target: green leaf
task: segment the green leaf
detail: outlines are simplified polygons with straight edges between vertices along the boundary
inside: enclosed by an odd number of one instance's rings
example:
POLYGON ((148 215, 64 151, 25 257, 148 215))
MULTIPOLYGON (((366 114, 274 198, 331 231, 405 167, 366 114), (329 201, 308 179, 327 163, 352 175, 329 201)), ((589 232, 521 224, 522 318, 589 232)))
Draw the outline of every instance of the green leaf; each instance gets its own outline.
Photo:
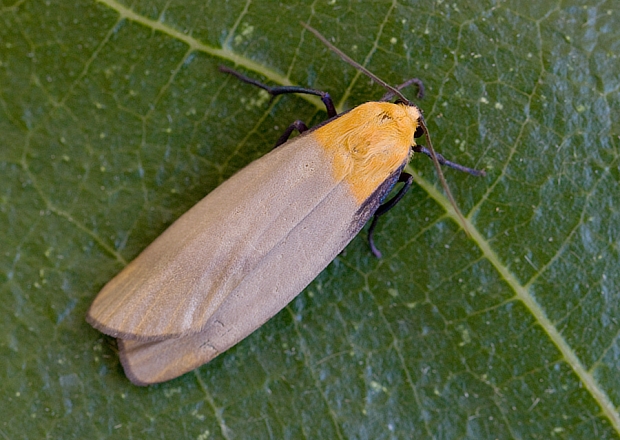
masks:
POLYGON ((312 3, 139 1, 134 3, 5 0, 0 7, 0 276, 1 438, 383 438, 450 439, 543 438, 604 439, 620 438, 620 302, 618 238, 620 234, 620 91, 620 24, 618 2, 414 2, 410 3, 325 1, 312 3), (96 332, 83 319, 98 290, 179 216, 230 175, 269 150, 283 129, 296 118, 314 124, 326 117, 318 100, 286 95, 270 103, 258 90, 217 72, 218 64, 234 65, 256 78, 275 84, 295 84, 329 91, 343 110, 384 94, 300 27, 300 20, 312 24, 343 50, 392 85, 415 75, 424 81, 428 95, 420 102, 437 150, 456 162, 488 170, 485 179, 444 171, 455 197, 469 223, 469 238, 438 188, 431 161, 421 156, 410 164, 417 183, 402 203, 379 222, 376 238, 385 258, 371 257, 362 233, 295 301, 250 337, 209 364, 170 382, 146 388, 134 387, 122 374, 113 339, 96 332))

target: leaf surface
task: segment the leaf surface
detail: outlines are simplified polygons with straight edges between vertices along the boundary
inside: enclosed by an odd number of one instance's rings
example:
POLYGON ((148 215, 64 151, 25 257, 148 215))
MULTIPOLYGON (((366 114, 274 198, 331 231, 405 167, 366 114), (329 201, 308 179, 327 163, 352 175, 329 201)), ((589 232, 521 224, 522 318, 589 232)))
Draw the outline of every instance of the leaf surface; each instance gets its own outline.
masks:
POLYGON ((467 439, 526 438, 620 438, 619 253, 620 59, 620 10, 615 2, 526 2, 412 3, 323 1, 319 3, 118 1, 52 2, 5 0, 0 7, 0 263, 1 337, 0 434, 5 438, 368 438, 467 439), (436 149, 453 161, 487 170, 487 178, 476 178, 448 170, 445 175, 470 227, 467 237, 438 186, 431 161, 417 156, 409 166, 417 183, 403 202, 380 221, 375 238, 385 258, 373 258, 362 233, 295 301, 245 341, 196 371, 161 385, 138 389, 125 378, 116 355, 114 340, 96 332, 83 319, 97 291, 178 217, 230 175, 269 150, 284 128, 297 118, 314 125, 326 117, 319 100, 290 96, 269 100, 262 92, 217 72, 218 64, 234 66, 270 84, 293 84, 329 91, 341 111, 384 94, 300 27, 300 20, 313 25, 344 51, 392 85, 416 75, 425 82, 428 96, 420 102, 436 149))

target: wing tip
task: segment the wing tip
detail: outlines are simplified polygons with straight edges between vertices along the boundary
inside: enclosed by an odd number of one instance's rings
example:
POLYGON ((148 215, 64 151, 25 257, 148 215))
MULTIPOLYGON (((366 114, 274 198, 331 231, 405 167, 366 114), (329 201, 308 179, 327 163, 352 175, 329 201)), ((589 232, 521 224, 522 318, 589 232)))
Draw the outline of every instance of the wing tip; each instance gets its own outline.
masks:
POLYGON ((100 332, 112 337, 117 338, 120 340, 129 340, 143 342, 155 342, 170 339, 176 339, 182 337, 185 333, 170 333, 146 334, 142 334, 135 332, 128 332, 119 330, 118 325, 112 326, 107 325, 101 320, 94 317, 89 309, 85 319, 87 323, 100 332))
POLYGON ((211 346, 207 350, 204 344, 196 344, 196 338, 202 340, 199 334, 188 336, 189 340, 184 340, 183 338, 164 341, 156 341, 148 342, 118 339, 119 357, 126 375, 133 384, 140 386, 146 386, 164 382, 177 378, 211 361, 223 352, 211 346))
POLYGON ((140 377, 139 373, 134 371, 128 355, 124 339, 117 339, 117 343, 119 351, 119 358, 124 371, 126 376, 134 385, 144 387, 158 383, 163 382, 163 381, 152 380, 148 380, 148 378, 144 378, 140 377))

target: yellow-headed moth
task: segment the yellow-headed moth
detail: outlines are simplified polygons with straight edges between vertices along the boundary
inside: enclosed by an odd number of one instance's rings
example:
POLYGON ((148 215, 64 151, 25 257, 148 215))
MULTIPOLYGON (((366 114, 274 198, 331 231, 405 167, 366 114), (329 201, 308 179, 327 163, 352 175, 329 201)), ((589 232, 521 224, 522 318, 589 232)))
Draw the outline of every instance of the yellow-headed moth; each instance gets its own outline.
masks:
POLYGON ((121 362, 129 379, 137 385, 147 385, 175 378, 207 362, 245 338, 289 303, 339 254, 370 218, 374 217, 369 232, 369 243, 374 254, 380 256, 372 237, 377 218, 394 206, 412 184, 412 176, 403 172, 413 152, 423 152, 433 159, 449 198, 453 201, 439 169, 439 163, 476 175, 485 173, 452 163, 433 151, 421 111, 401 94, 400 89, 413 82, 422 85, 415 79, 395 88, 388 85, 336 49, 313 29, 306 26, 347 61, 387 88, 388 92, 381 101, 363 104, 338 115, 328 94, 317 90, 293 86, 269 87, 224 67, 219 68, 245 82, 262 88, 273 96, 291 93, 313 94, 320 97, 326 106, 329 120, 309 130, 299 121, 289 127, 271 152, 242 169, 210 193, 176 221, 102 289, 90 307, 86 321, 99 330, 118 339, 121 362), (405 183, 395 196, 383 202, 397 182, 405 183), (426 136, 428 149, 417 145, 414 138, 426 136), (293 139, 287 140, 296 128, 301 134, 293 139), (395 103, 388 102, 394 95, 399 98, 395 103))

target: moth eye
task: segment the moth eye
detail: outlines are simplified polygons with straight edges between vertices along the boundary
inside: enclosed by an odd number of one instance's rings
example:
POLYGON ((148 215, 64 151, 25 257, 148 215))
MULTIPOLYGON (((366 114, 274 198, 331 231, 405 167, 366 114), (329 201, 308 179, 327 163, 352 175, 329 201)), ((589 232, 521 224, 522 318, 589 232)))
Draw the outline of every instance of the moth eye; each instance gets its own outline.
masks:
POLYGON ((414 134, 414 138, 418 138, 423 136, 425 132, 424 133, 424 129, 420 126, 418 126, 415 131, 414 134))

